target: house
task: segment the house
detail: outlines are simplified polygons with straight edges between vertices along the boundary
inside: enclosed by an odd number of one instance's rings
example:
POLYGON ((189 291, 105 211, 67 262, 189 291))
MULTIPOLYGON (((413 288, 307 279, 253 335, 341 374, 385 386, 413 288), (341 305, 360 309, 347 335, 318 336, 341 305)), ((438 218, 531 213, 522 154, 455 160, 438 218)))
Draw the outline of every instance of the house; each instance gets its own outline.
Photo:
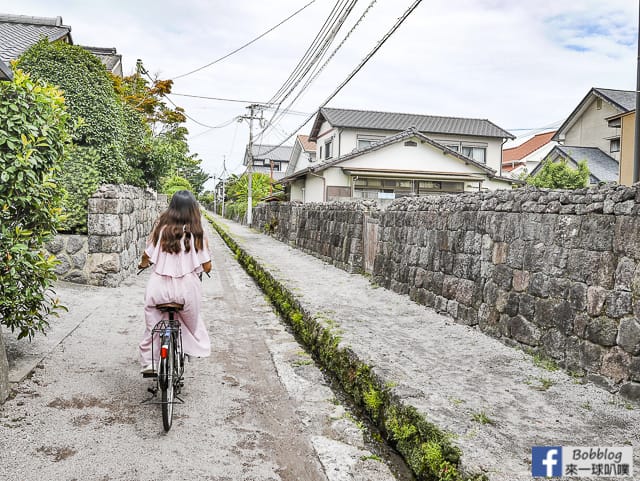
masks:
POLYGON ((105 48, 85 46, 80 46, 84 49, 98 57, 109 72, 119 77, 123 77, 122 55, 117 53, 116 48, 105 48))
POLYGON ((316 161, 316 150, 317 146, 315 142, 310 141, 308 135, 297 135, 292 151, 288 166, 285 172, 285 176, 292 175, 295 171, 304 169, 316 161))
MULTIPOLYGON (((554 162, 567 161, 568 165, 575 169, 580 161, 586 161, 588 167, 590 172, 589 184, 592 185, 609 182, 618 182, 619 174, 619 165, 617 161, 597 147, 577 147, 560 145, 556 145, 547 156, 545 159, 554 162)), ((536 175, 544 164, 541 162, 532 170, 531 175, 536 175)))
POLYGON ((508 139, 514 139, 513 135, 487 120, 330 108, 321 108, 316 116, 308 141, 316 143, 316 158, 308 162, 297 162, 280 182, 285 186, 291 200, 318 202, 350 198, 394 198, 407 195, 420 195, 511 188, 514 180, 501 177, 502 144, 508 139))
POLYGON ((635 109, 635 91, 616 90, 612 89, 592 88, 560 127, 552 139, 566 146, 587 147, 593 147, 598 148, 619 162, 620 158, 620 126, 619 122, 609 120, 635 109))
POLYGON ((621 176, 625 175, 619 164, 621 159, 621 152, 622 116, 635 109, 636 92, 612 89, 592 88, 559 128, 552 140, 559 142, 561 149, 554 148, 552 152, 552 160, 567 159, 571 165, 585 159, 592 174, 590 183, 605 182, 621 182, 621 176))
POLYGON ((636 111, 635 108, 628 112, 609 118, 609 122, 618 124, 621 132, 620 139, 620 154, 619 171, 620 169, 619 183, 624 185, 631 186, 634 182, 634 160, 636 111))
MULTIPOLYGON (((63 24, 62 16, 52 17, 39 17, 22 15, 0 14, 0 60, 8 64, 11 60, 15 60, 33 45, 43 38, 47 38, 51 42, 57 41, 74 44, 71 34, 71 27, 63 24)), ((116 53, 116 48, 81 47, 97 56, 109 71, 116 75, 122 77, 122 56, 116 53)))
POLYGON ((4 61, 0 60, 0 80, 12 80, 13 78, 13 73, 7 64, 4 63, 4 61))
POLYGON ((534 134, 518 145, 511 147, 506 147, 503 149, 502 168, 503 174, 517 178, 524 173, 531 173, 537 166, 558 143, 551 140, 556 131, 552 131, 534 134))
MULTIPOLYGON (((275 180, 279 180, 284 177, 286 171, 290 160, 293 149, 293 146, 280 146, 260 144, 254 144, 251 151, 252 165, 253 172, 259 172, 268 174, 275 180)), ((249 155, 249 147, 245 148, 244 164, 248 169, 250 156, 249 155)))

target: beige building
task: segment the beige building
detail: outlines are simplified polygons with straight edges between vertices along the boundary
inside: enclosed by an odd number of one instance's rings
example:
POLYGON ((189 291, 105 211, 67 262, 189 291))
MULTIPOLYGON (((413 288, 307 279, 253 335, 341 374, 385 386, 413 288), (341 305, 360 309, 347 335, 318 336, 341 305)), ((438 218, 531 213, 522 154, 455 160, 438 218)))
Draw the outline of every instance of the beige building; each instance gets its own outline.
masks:
POLYGON ((618 116, 621 127, 620 171, 620 184, 627 185, 633 185, 634 163, 634 155, 635 123, 635 110, 618 116))

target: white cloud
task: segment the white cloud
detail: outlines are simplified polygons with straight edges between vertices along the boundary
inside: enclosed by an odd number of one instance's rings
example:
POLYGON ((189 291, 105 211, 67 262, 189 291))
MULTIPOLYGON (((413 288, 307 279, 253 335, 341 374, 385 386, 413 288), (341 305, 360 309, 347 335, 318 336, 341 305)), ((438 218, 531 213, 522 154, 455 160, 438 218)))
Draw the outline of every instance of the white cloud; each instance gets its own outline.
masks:
MULTIPOLYGON (((591 87, 634 89, 636 76, 637 4, 628 0, 575 0, 569 3, 552 0, 427 0, 422 4, 330 105, 342 107, 486 118, 507 129, 540 127, 565 118, 591 87)), ((76 43, 117 48, 124 57, 125 71, 132 72, 137 58, 142 58, 148 70, 165 78, 185 73, 224 55, 266 30, 310 0, 257 1, 185 0, 179 3, 165 0, 119 0, 89 2, 78 0, 0 0, 0 12, 41 16, 62 16, 76 43)), ((262 101, 270 99, 300 59, 335 2, 331 0, 317 0, 312 6, 250 47, 216 65, 175 82, 174 92, 262 101)), ((412 0, 379 0, 329 66, 293 108, 312 113, 393 24, 412 0)), ((227 167, 240 164, 248 135, 246 121, 193 138, 191 150, 200 154, 206 169, 219 174, 224 154, 228 157, 227 167)), ((245 113, 245 105, 173 97, 190 115, 208 125, 216 125, 245 113)), ((289 132, 303 122, 301 116, 288 116, 278 128, 289 132)), ((347 27, 337 36, 340 40, 369 2, 364 0, 354 11, 347 27)), ((188 127, 194 136, 207 130, 190 122, 188 127)), ((266 141, 278 141, 285 136, 275 131, 266 141)))

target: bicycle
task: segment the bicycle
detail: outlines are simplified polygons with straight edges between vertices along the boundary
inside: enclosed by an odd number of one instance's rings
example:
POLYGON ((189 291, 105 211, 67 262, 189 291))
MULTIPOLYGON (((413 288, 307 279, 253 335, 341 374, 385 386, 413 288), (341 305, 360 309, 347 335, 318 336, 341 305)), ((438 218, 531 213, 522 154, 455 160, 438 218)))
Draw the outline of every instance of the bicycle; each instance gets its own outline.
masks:
MULTIPOLYGON (((180 321, 175 318, 175 314, 183 309, 184 305, 179 303, 171 302, 156 305, 156 309, 168 314, 169 319, 161 319, 152 330, 152 340, 160 343, 158 351, 160 358, 157 363, 154 354, 157 350, 152 347, 152 366, 156 367, 155 372, 143 373, 143 378, 156 378, 156 385, 147 389, 153 396, 141 402, 143 403, 162 404, 163 425, 165 432, 169 431, 172 424, 174 404, 184 404, 184 400, 178 396, 184 386, 184 366, 186 357, 183 351, 180 321), (154 401, 158 391, 162 392, 160 401, 154 401)), ((146 267, 138 270, 138 275, 146 269, 146 267)), ((202 271, 198 276, 202 282, 202 271)), ((211 277, 207 271, 206 276, 211 277)))
POLYGON ((178 396, 184 384, 184 365, 185 357, 182 347, 182 334, 179 320, 175 318, 175 314, 183 309, 183 304, 173 303, 166 303, 154 306, 161 311, 168 314, 168 319, 163 319, 154 326, 152 333, 155 342, 159 342, 159 359, 157 363, 154 354, 155 349, 152 349, 152 365, 157 367, 157 372, 143 373, 143 378, 156 378, 156 385, 147 389, 153 396, 142 403, 149 402, 155 404, 161 404, 162 408, 163 425, 165 432, 169 431, 172 425, 174 404, 184 404, 183 400, 178 396), (161 401, 154 401, 159 390, 161 394, 161 401))

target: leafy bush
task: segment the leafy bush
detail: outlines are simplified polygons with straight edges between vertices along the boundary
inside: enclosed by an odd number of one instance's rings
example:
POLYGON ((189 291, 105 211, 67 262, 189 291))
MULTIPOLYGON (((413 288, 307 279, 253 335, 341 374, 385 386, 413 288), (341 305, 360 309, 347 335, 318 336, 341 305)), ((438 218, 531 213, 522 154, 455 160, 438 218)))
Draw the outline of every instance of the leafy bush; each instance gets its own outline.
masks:
POLYGON ((70 148, 62 164, 62 172, 60 183, 64 189, 63 206, 64 217, 59 230, 64 232, 87 233, 87 199, 97 191, 101 177, 99 171, 96 167, 101 157, 93 148, 75 146, 70 148))
POLYGON ((186 190, 193 191, 192 187, 188 180, 178 176, 173 176, 168 178, 163 182, 161 191, 167 195, 172 196, 176 192, 180 190, 186 190))
POLYGON ((54 256, 46 256, 41 246, 54 235, 60 213, 61 190, 56 183, 68 138, 69 119, 61 92, 54 88, 33 80, 16 69, 13 82, 0 82, 0 321, 13 331, 18 329, 20 338, 31 337, 48 326, 47 317, 61 307, 53 297, 50 287, 56 278, 54 271, 56 263, 54 256))
POLYGON ((77 131, 76 144, 95 147, 101 156, 96 167, 102 176, 101 181, 108 183, 131 182, 132 173, 125 157, 127 134, 127 125, 122 103, 116 93, 110 76, 98 58, 81 47, 59 42, 50 42, 46 39, 42 39, 26 51, 19 59, 17 65, 33 77, 57 86, 63 91, 68 110, 73 120, 83 119, 77 131))
POLYGON ((546 159, 538 173, 534 176, 529 176, 526 180, 527 184, 540 188, 563 189, 577 189, 587 186, 590 174, 586 161, 582 161, 578 163, 577 169, 574 169, 569 166, 566 160, 558 162, 551 162, 550 159, 546 159))

